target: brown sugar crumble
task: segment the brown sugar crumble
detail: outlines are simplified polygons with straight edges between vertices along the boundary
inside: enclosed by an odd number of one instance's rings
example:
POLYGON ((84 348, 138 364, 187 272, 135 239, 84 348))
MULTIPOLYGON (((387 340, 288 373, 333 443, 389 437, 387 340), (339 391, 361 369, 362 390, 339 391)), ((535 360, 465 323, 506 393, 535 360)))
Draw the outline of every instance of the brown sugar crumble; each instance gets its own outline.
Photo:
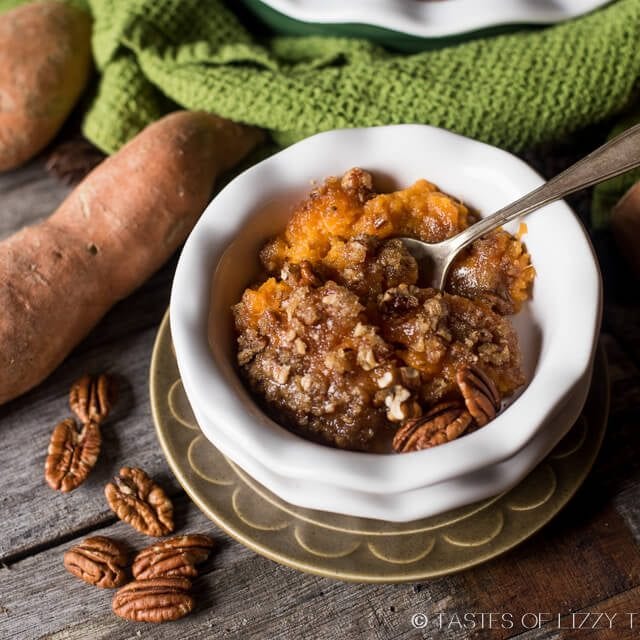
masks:
POLYGON ((375 193, 372 174, 354 167, 340 178, 330 177, 296 206, 284 232, 268 242, 259 255, 268 277, 258 286, 247 288, 233 310, 237 335, 237 360, 245 382, 270 416, 287 428, 307 438, 339 448, 373 452, 406 451, 433 446, 482 427, 487 421, 473 418, 491 398, 488 411, 495 416, 495 403, 525 384, 517 335, 505 315, 516 313, 529 297, 535 273, 521 239, 499 229, 473 243, 456 261, 445 292, 419 286, 418 264, 397 236, 408 236, 435 243, 462 231, 477 219, 466 207, 423 179, 395 193, 375 193), (408 424, 413 434, 410 447, 404 437, 402 447, 393 445, 396 432, 408 424))

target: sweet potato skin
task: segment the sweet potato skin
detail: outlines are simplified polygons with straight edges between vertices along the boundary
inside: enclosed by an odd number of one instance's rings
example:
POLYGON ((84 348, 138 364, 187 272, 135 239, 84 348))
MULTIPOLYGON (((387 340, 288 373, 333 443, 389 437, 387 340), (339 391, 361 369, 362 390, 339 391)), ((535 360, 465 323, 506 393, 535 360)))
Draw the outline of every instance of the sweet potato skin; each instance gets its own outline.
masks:
POLYGON ((640 278, 640 253, 639 249, 640 235, 640 181, 629 189, 612 210, 611 215, 611 228, 615 239, 621 253, 633 270, 638 278, 640 278))
POLYGON ((90 49, 91 21, 87 13, 59 2, 48 1, 27 4, 0 15, 0 171, 12 169, 29 160, 53 138, 66 119, 86 85, 91 70, 91 53, 90 49))
POLYGON ((205 113, 193 112, 176 112, 149 126, 114 155, 108 158, 85 178, 48 219, 22 230, 0 243, 0 404, 20 395, 43 380, 93 327, 113 304, 128 295, 157 270, 184 240, 208 202, 216 176, 238 162, 261 138, 260 132, 205 113))

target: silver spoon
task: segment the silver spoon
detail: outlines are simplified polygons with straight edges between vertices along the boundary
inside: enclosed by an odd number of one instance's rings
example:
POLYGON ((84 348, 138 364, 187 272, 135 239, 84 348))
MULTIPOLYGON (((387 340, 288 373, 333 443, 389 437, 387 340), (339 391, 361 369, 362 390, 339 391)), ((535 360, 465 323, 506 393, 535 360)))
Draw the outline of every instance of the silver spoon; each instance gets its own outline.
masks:
POLYGON ((640 123, 619 135, 541 186, 489 216, 482 219, 458 234, 442 242, 431 244, 411 238, 401 237, 400 239, 419 263, 421 275, 430 274, 430 285, 443 291, 450 267, 460 251, 478 238, 518 217, 522 217, 550 203, 577 191, 601 182, 640 166, 640 123))

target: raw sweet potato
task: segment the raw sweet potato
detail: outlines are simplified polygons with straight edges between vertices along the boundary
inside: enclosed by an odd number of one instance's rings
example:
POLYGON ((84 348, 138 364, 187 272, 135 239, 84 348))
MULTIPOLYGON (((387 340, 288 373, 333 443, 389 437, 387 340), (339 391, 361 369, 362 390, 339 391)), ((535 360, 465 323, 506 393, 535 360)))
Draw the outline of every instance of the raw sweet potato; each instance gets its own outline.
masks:
POLYGON ((80 96, 88 80, 91 63, 90 39, 91 33, 91 20, 87 13, 59 2, 47 1, 27 4, 0 15, 0 171, 15 168, 30 159, 50 141, 60 128, 80 96))
POLYGON ((195 112, 176 112, 149 126, 114 155, 108 158, 87 176, 48 219, 20 231, 0 243, 0 404, 23 393, 43 380, 90 330, 114 303, 131 293, 165 261, 186 237, 208 201, 216 176, 236 163, 261 139, 261 132, 205 113, 195 112))
POLYGON ((621 199, 612 210, 611 217, 611 225, 612 231, 621 253, 633 270, 636 276, 640 279, 640 182, 637 182, 621 199))

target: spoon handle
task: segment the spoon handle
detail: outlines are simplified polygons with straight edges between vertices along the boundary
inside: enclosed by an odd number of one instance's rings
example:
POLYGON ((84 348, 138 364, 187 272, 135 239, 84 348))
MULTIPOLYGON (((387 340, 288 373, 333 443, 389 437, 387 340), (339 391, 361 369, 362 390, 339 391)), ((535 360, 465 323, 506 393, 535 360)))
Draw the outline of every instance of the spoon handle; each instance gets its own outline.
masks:
POLYGON ((488 232, 516 218, 524 216, 541 207, 575 192, 626 172, 640 165, 640 123, 630 128, 600 147, 541 186, 491 215, 479 221, 449 240, 449 251, 458 251, 488 232))

